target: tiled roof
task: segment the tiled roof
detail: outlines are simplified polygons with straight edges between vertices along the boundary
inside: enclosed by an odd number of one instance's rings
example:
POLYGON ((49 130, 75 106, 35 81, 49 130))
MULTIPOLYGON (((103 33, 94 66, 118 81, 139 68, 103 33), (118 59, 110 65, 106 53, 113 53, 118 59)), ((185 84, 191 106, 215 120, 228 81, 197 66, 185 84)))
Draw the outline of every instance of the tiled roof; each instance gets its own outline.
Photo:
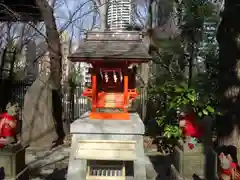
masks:
POLYGON ((85 39, 85 40, 79 47, 76 52, 71 55, 69 59, 74 58, 77 60, 77 58, 98 59, 96 58, 103 59, 136 59, 143 60, 143 59, 147 60, 151 59, 151 57, 148 53, 148 49, 146 47, 143 43, 141 38, 136 38, 137 36, 131 38, 131 32, 128 32, 130 34, 126 34, 127 32, 123 32, 125 33, 126 36, 123 36, 123 33, 121 33, 121 38, 119 34, 119 38, 115 36, 114 38, 110 38, 109 34, 111 35, 111 33, 106 34, 106 38, 104 38, 104 35, 98 38, 100 39, 89 37, 89 39, 85 39))

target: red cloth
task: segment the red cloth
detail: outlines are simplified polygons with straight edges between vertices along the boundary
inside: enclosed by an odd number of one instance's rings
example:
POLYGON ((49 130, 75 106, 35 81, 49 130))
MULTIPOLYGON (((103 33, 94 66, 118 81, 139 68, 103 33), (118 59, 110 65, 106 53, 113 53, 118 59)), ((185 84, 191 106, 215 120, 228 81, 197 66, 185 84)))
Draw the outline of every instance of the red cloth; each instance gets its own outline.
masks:
POLYGON ((232 170, 230 169, 221 169, 221 174, 224 174, 230 176, 232 175, 232 170))
MULTIPOLYGON (((14 116, 10 116, 6 113, 2 114, 0 114, 0 116, 2 119, 0 120, 0 124, 2 123, 1 121, 4 121, 5 118, 5 122, 3 122, 2 127, 0 127, 1 128, 0 131, 0 135, 1 139, 3 137, 11 137, 15 136, 16 132, 16 127, 12 127, 9 125, 10 123, 13 124, 17 123, 15 122, 16 120, 14 116)), ((0 148, 2 148, 6 145, 5 144, 1 144, 0 142, 0 148)))
POLYGON ((197 126, 196 122, 195 121, 195 114, 192 113, 192 114, 187 115, 184 119, 186 123, 185 128, 184 126, 183 131, 184 135, 191 136, 189 137, 194 137, 198 139, 202 136, 203 132, 202 128, 198 127, 197 126))

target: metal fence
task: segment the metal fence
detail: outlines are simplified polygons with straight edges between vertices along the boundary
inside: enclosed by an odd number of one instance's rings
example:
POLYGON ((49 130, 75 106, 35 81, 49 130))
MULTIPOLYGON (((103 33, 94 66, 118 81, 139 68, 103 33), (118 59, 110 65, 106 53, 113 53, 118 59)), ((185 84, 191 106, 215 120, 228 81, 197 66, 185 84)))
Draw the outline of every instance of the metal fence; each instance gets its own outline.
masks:
POLYGON ((68 93, 64 94, 62 99, 63 111, 63 117, 65 120, 69 120, 72 121, 78 118, 83 114, 88 111, 90 111, 91 107, 90 102, 87 98, 82 96, 82 93, 85 87, 86 86, 77 86, 72 93, 68 93))
MULTIPOLYGON (((33 81, 26 81, 28 80, 20 81, 16 81, 6 80, 0 79, 0 94, 1 98, 0 105, 0 110, 2 113, 5 109, 6 104, 9 102, 18 102, 22 110, 23 109, 24 101, 24 97, 29 87, 32 85, 33 81)), ((90 105, 89 100, 81 95, 84 88, 83 86, 79 86, 73 91, 72 95, 67 93, 62 95, 63 116, 65 120, 67 119, 71 121, 78 118, 79 117, 84 113, 90 110, 90 105)), ((21 110, 20 115, 19 119, 23 119, 21 110)))
POLYGON ((32 83, 27 81, 14 81, 4 79, 0 79, 0 97, 1 99, 0 104, 0 108, 1 112, 5 110, 5 107, 8 102, 18 102, 21 107, 23 106, 24 100, 24 95, 26 92, 29 86, 31 86, 32 83))

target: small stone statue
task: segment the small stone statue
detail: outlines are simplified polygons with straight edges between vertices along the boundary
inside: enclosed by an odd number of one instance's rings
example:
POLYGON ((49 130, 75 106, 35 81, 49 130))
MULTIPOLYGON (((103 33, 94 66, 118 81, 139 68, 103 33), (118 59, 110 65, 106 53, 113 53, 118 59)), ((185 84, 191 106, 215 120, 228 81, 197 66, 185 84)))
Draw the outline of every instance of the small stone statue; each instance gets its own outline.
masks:
POLYGON ((198 142, 200 138, 201 138, 203 134, 203 130, 201 126, 200 127, 196 120, 195 114, 192 109, 192 108, 187 107, 187 109, 185 109, 181 110, 179 118, 179 126, 182 128, 183 134, 187 140, 188 146, 191 149, 193 149, 198 142))
POLYGON ((240 166, 239 168, 236 152, 237 154, 237 148, 234 146, 223 146, 220 152, 221 152, 219 156, 218 156, 220 164, 219 175, 219 180, 240 180, 240 166))
POLYGON ((239 180, 240 178, 239 168, 238 168, 237 164, 233 162, 231 156, 228 154, 227 156, 222 153, 219 155, 220 165, 220 169, 219 180, 239 180))
POLYGON ((17 119, 16 117, 19 111, 19 107, 18 103, 12 105, 11 103, 8 103, 6 107, 6 113, 0 114, 0 148, 2 148, 14 142, 15 142, 16 138, 16 131, 17 119))

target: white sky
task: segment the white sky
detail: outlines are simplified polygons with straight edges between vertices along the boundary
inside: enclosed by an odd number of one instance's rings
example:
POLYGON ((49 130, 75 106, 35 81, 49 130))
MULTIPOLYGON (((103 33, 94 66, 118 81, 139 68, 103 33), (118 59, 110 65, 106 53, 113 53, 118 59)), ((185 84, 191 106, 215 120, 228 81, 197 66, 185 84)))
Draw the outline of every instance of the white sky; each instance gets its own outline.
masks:
POLYGON ((59 0, 61 4, 55 10, 55 15, 59 29, 62 29, 63 27, 67 27, 67 32, 68 32, 70 36, 72 32, 77 39, 78 39, 80 35, 84 31, 91 28, 93 20, 94 11, 93 4, 91 1, 87 0, 59 0), (70 18, 73 23, 68 23, 70 18))
MULTIPOLYGON (((55 14, 57 25, 59 30, 65 29, 65 30, 70 38, 73 34, 74 43, 77 45, 82 38, 83 32, 92 28, 92 24, 96 24, 97 27, 99 22, 97 17, 96 19, 97 23, 93 23, 94 19, 92 18, 97 14, 96 10, 93 6, 92 0, 57 0, 55 7, 55 14), (72 23, 69 23, 69 19, 71 19, 72 23)), ((29 28, 30 26, 26 24, 20 23, 14 23, 11 27, 10 33, 12 38, 14 38, 14 40, 23 39, 22 36, 23 28, 24 26, 24 36, 27 40, 33 36, 37 43, 43 41, 43 36, 34 30, 36 29, 29 28)), ((0 47, 5 45, 4 44, 8 42, 8 36, 7 32, 9 32, 6 25, 4 25, 4 29, 2 29, 1 34, 1 43, 0 47)), ((146 9, 142 6, 137 8, 140 15, 146 17, 146 9)), ((44 33, 44 26, 41 22, 38 26, 39 31, 44 33)), ((148 1, 146 0, 136 0, 139 1, 148 1)))
MULTIPOLYGON (((68 24, 69 20, 71 17, 74 22, 66 29, 71 37, 71 33, 73 33, 75 38, 79 39, 83 32, 92 28, 93 21, 93 17, 96 11, 91 0, 58 0, 58 4, 56 9, 55 10, 55 16, 57 20, 58 28, 60 29, 67 24, 68 24)), ((138 10, 142 17, 146 15, 146 11, 145 7, 138 7, 138 10)), ((146 1, 144 0, 136 0, 139 1, 146 1)), ((97 27, 99 21, 97 20, 97 27)))

